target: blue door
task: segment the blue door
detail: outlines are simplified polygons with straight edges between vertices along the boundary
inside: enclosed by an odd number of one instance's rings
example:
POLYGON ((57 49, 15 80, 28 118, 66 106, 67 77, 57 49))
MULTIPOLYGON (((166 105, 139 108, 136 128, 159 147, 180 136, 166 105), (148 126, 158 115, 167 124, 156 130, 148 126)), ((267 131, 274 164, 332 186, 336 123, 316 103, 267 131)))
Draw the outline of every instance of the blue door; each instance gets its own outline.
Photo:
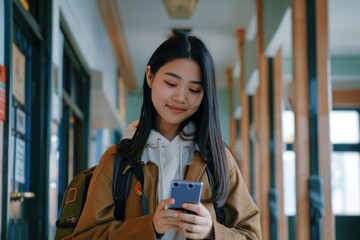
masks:
POLYGON ((10 184, 9 227, 10 239, 29 239, 29 220, 28 216, 32 201, 35 201, 36 193, 30 188, 31 154, 31 138, 32 130, 31 126, 32 114, 32 109, 31 100, 32 96, 31 85, 32 81, 33 49, 32 35, 25 32, 20 25, 14 22, 13 29, 13 42, 11 47, 12 63, 12 82, 11 93, 12 97, 10 106, 12 114, 11 118, 10 127, 11 132, 9 140, 10 151, 9 152, 10 174, 10 184))
POLYGON ((1 239, 47 239, 48 231, 48 187, 49 183, 48 166, 50 139, 50 99, 51 53, 48 49, 51 49, 51 25, 49 21, 51 17, 51 1, 39 0, 25 1, 14 0, 5 2, 5 34, 5 64, 7 68, 7 118, 4 123, 4 166, 4 181, 2 185, 5 193, 2 200, 2 220, 1 239), (25 7, 24 3, 28 3, 28 8, 25 7))

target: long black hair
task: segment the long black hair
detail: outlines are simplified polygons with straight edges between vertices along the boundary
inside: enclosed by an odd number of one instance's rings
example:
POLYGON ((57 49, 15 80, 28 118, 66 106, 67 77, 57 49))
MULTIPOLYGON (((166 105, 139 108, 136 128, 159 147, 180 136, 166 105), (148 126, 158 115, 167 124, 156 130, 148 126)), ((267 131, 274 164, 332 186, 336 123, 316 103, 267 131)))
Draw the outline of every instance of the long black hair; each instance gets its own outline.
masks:
MULTIPOLYGON (((195 138, 194 139, 198 146, 202 156, 207 163, 213 175, 213 180, 215 186, 212 199, 218 206, 223 206, 226 200, 228 192, 228 170, 220 128, 219 116, 216 87, 214 65, 211 55, 204 43, 198 37, 182 35, 173 35, 164 42, 155 50, 148 63, 152 74, 155 74, 162 66, 171 61, 181 58, 186 58, 194 60, 200 66, 204 94, 199 109, 188 119, 182 123, 181 129, 190 121, 194 122, 196 126, 195 138)), ((123 154, 126 156, 133 155, 136 159, 140 159, 144 149, 151 130, 155 127, 156 111, 151 99, 151 88, 148 86, 145 73, 143 85, 143 103, 137 128, 133 137, 123 154)))

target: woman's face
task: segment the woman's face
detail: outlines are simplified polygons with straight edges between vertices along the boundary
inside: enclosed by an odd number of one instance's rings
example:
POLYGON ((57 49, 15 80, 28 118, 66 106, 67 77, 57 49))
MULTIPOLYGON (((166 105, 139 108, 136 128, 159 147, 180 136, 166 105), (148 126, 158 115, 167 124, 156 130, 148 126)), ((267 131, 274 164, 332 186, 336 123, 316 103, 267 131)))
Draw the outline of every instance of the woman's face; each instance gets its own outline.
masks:
POLYGON ((151 90, 152 101, 157 113, 156 127, 158 131, 162 133, 165 137, 170 138, 175 137, 179 129, 181 123, 194 114, 198 109, 203 97, 203 87, 200 68, 196 62, 190 59, 182 58, 167 63, 158 70, 156 74, 152 74, 150 66, 147 66, 146 71, 147 82, 151 90))

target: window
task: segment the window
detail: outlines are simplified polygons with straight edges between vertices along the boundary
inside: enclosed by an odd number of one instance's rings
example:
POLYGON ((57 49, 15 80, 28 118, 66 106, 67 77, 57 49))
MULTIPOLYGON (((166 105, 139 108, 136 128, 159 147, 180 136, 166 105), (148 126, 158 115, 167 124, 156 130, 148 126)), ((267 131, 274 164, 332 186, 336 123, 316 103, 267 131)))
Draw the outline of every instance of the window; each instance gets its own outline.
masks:
MULTIPOLYGON (((333 213, 337 215, 360 215, 360 131, 359 110, 333 110, 330 114, 330 138, 333 145, 333 151, 331 155, 331 173, 332 195, 332 201, 333 213)), ((283 139, 287 146, 287 150, 283 154, 284 197, 285 211, 285 215, 296 215, 296 183, 295 172, 296 166, 295 157, 295 152, 292 150, 295 137, 294 120, 294 113, 286 110, 283 114, 283 139)))
POLYGON ((293 151, 284 151, 283 154, 283 166, 284 172, 283 172, 284 204, 284 211, 285 215, 290 216, 294 216, 296 213, 296 175, 295 168, 296 170, 295 157, 295 152, 293 151))
POLYGON ((284 111, 282 116, 283 130, 282 128, 283 136, 283 140, 286 145, 286 151, 283 152, 283 181, 284 187, 283 185, 284 191, 284 209, 285 215, 290 216, 294 216, 296 213, 296 171, 295 152, 291 149, 293 149, 293 145, 295 138, 295 126, 294 113, 291 111, 284 111))
POLYGON ((333 110, 330 115, 330 133, 331 143, 336 144, 355 144, 359 143, 359 114, 357 111, 345 110, 333 110))
POLYGON ((283 139, 284 143, 289 144, 293 144, 295 139, 295 127, 294 112, 290 111, 284 111, 283 114, 282 119, 283 127, 282 132, 283 130, 283 139))
POLYGON ((359 126, 359 111, 355 110, 333 110, 330 115, 330 135, 334 150, 331 156, 331 173, 332 195, 332 199, 333 213, 337 215, 360 215, 360 146, 359 137, 360 133, 359 126))

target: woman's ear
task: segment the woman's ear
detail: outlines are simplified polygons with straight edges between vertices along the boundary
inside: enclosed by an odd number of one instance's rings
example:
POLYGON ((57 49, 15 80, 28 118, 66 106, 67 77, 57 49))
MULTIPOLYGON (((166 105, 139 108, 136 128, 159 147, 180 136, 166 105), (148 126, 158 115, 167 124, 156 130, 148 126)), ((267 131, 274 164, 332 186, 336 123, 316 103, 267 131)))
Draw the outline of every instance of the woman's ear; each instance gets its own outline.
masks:
POLYGON ((147 83, 150 88, 152 87, 153 76, 151 72, 151 66, 147 65, 146 68, 146 77, 147 83))

